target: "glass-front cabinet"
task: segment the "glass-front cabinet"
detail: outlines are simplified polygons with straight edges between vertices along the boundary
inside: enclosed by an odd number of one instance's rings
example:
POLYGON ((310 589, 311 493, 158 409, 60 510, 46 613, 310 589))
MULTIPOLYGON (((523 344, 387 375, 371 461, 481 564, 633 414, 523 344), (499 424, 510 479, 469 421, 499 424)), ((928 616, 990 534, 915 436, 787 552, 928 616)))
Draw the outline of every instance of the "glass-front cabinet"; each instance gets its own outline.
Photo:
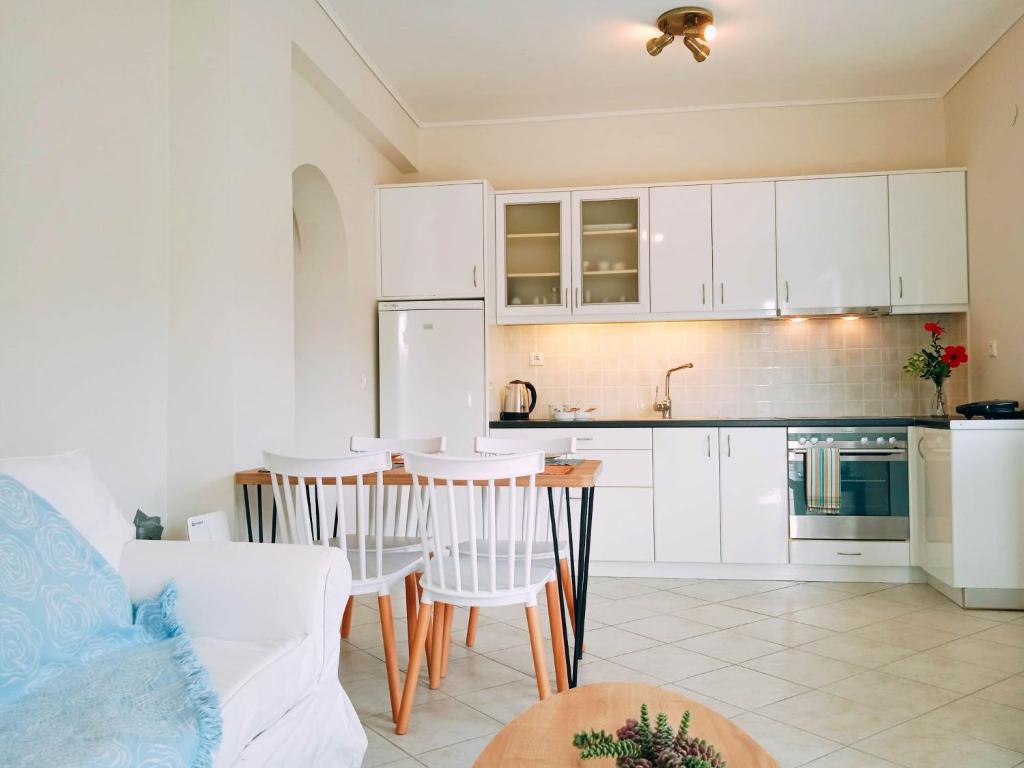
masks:
POLYGON ((570 194, 566 192, 501 194, 496 196, 497 232, 498 316, 505 318, 571 314, 571 294, 570 243, 567 234, 570 229, 570 194))
POLYGON ((572 192, 572 260, 573 282, 572 310, 574 314, 628 314, 648 312, 650 308, 649 291, 648 191, 645 187, 572 192))

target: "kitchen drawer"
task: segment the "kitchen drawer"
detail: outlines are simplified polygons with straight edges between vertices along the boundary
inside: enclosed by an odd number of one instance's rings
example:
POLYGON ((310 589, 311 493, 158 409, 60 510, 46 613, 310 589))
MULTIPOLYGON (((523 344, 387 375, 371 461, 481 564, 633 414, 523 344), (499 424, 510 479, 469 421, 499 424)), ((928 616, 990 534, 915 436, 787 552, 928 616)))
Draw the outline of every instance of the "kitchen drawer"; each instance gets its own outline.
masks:
MULTIPOLYGON (((608 561, 653 562, 654 556, 653 494, 651 488, 600 488, 595 491, 591 555, 591 560, 608 561)), ((578 507, 573 503, 574 522, 578 521, 576 514, 578 507)))
POLYGON ((576 458, 601 460, 602 464, 597 480, 597 487, 649 487, 653 486, 652 469, 652 451, 636 450, 577 450, 576 458))
POLYGON ((812 565, 910 566, 910 550, 909 541, 842 541, 820 540, 790 540, 790 560, 791 564, 812 565))
POLYGON ((491 436, 512 438, 577 437, 578 449, 597 450, 615 449, 624 450, 652 450, 652 428, 606 428, 568 427, 566 428, 492 428, 491 436))

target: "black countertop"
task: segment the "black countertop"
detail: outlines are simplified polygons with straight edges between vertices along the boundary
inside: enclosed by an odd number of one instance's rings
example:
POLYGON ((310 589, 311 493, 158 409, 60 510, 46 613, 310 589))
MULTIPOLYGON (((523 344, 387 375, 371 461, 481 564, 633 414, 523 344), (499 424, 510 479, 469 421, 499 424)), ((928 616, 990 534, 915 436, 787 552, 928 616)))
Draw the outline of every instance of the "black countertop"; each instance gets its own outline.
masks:
POLYGON ((546 419, 537 419, 513 421, 490 421, 490 428, 631 428, 694 427, 841 427, 846 426, 869 427, 898 427, 919 426, 948 429, 950 419, 926 416, 904 417, 804 417, 736 418, 724 417, 656 419, 603 419, 572 421, 558 421, 546 419))

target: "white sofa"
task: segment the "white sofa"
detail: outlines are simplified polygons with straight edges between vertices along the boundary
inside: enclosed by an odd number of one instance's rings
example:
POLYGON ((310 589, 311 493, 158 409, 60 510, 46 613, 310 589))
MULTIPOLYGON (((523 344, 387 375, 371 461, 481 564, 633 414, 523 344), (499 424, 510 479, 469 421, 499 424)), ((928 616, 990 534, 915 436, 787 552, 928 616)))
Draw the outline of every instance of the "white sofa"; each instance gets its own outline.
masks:
POLYGON ((106 557, 125 580, 133 601, 156 594, 171 578, 179 585, 179 613, 219 696, 223 719, 223 739, 213 761, 217 768, 232 766, 360 766, 367 746, 366 735, 338 679, 340 619, 351 588, 351 572, 345 555, 336 549, 275 544, 159 542, 133 540, 133 528, 116 507, 108 491, 93 474, 87 456, 78 452, 50 457, 0 460, 0 474, 9 474, 52 503, 106 557))

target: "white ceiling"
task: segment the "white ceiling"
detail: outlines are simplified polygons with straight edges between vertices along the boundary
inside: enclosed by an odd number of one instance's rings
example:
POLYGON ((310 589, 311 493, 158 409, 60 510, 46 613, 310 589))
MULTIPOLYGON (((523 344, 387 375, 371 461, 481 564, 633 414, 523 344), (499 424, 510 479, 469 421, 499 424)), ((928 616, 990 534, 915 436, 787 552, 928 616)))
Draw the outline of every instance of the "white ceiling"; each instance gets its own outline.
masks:
POLYGON ((719 30, 708 61, 698 65, 677 40, 657 58, 646 55, 644 41, 658 33, 654 23, 658 15, 674 5, 668 0, 320 0, 331 7, 339 27, 408 112, 420 124, 518 120, 594 114, 664 111, 750 104, 815 102, 942 96, 1024 11, 1024 0, 707 0, 719 30))

